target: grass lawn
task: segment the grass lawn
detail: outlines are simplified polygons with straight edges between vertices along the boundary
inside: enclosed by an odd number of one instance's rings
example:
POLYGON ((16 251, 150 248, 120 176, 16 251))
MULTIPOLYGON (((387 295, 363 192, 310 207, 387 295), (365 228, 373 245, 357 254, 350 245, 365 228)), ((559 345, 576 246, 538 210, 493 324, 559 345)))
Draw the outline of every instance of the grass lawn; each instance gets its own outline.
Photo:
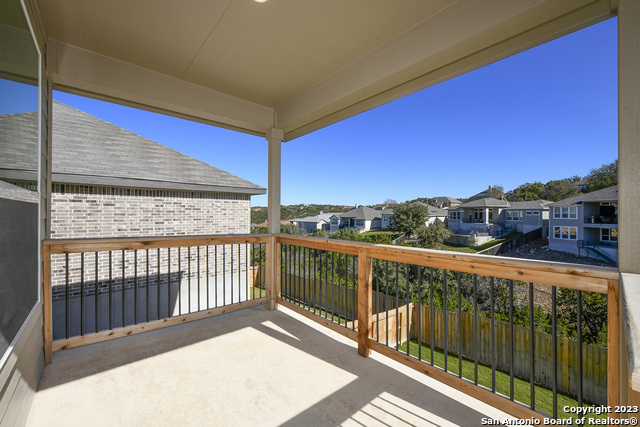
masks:
POLYGON ((451 251, 467 253, 476 253, 477 251, 472 248, 472 247, 459 245, 449 244, 445 244, 443 243, 440 249, 440 250, 451 251))
POLYGON ((400 236, 402 233, 399 232, 394 230, 388 229, 378 229, 374 230, 371 230, 361 233, 361 236, 383 235, 387 235, 394 239, 400 236))
MULTIPOLYGON (((535 384, 535 409, 548 414, 553 414, 553 394, 552 390, 535 384)), ((514 377, 514 400, 530 405, 530 381, 514 377)), ((575 419, 575 414, 565 414, 562 408, 565 406, 574 407, 578 406, 577 400, 569 396, 558 393, 557 398, 558 418, 563 419, 571 417, 575 419)), ((496 370, 496 392, 506 396, 510 396, 510 374, 496 370)), ((492 384, 492 371, 490 366, 478 364, 478 383, 491 390, 492 384)), ((474 361, 463 358, 462 363, 462 377, 473 381, 475 377, 475 368, 474 361)), ((455 375, 459 375, 459 364, 457 356, 449 354, 447 358, 447 370, 455 375)), ((444 352, 440 349, 434 349, 434 365, 444 369, 444 352)), ((431 351, 429 346, 422 344, 421 349, 421 356, 423 361, 431 362, 431 351)), ((417 340, 410 340, 409 353, 417 358, 419 354, 419 348, 417 340)), ((586 418, 606 418, 607 414, 596 415, 589 413, 586 418)), ((400 351, 406 353, 407 349, 406 341, 398 347, 400 351)), ((583 404, 586 408, 592 405, 583 404)))
POLYGON ((492 240, 486 243, 479 246, 475 246, 474 249, 477 251, 481 251, 499 244, 511 239, 518 237, 523 234, 519 232, 514 232, 500 238, 492 240))

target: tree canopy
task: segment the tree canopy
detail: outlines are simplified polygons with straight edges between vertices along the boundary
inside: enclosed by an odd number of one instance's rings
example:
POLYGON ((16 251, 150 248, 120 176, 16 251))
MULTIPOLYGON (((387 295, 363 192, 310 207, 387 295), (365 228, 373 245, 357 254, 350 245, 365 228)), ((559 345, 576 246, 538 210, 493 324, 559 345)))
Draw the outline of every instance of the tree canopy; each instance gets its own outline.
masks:
POLYGON ((443 222, 437 220, 428 227, 424 226, 420 227, 417 232, 417 246, 424 248, 436 249, 440 248, 443 242, 450 237, 451 233, 443 222))
POLYGON ((414 234, 421 226, 424 227, 427 214, 427 205, 420 203, 412 203, 406 202, 396 205, 393 209, 394 215, 391 224, 392 228, 408 235, 414 234))
POLYGON ((592 169, 587 177, 586 176, 588 182, 586 187, 585 192, 590 192, 612 186, 618 184, 618 159, 609 164, 604 164, 598 168, 592 169))

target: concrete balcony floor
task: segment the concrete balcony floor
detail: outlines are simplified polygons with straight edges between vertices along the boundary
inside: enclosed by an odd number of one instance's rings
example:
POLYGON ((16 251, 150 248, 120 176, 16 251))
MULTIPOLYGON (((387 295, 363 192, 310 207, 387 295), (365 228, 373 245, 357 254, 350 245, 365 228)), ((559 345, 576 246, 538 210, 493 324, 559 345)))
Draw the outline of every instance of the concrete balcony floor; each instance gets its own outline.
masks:
POLYGON ((199 321, 55 353, 51 365, 46 366, 28 418, 28 426, 197 426, 253 426, 336 426, 417 426, 480 425, 483 417, 502 419, 511 417, 500 411, 376 353, 368 358, 359 357, 355 343, 289 310, 268 311, 262 306, 199 321))

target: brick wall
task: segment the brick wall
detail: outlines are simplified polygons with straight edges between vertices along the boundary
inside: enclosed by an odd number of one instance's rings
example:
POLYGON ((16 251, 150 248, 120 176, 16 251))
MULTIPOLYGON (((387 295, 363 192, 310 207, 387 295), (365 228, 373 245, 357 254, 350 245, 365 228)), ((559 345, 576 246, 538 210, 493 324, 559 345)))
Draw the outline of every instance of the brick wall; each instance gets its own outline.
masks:
POLYGON ((53 189, 51 216, 52 220, 51 235, 53 239, 72 238, 159 236, 218 234, 250 234, 250 196, 242 194, 133 189, 110 187, 67 185, 56 184, 53 189))
MULTIPOLYGON (((250 196, 241 194, 133 189, 110 187, 68 185, 56 184, 53 189, 51 214, 52 220, 51 234, 53 239, 80 238, 196 235, 227 234, 248 234, 250 230, 250 196)), ((244 276, 248 274, 248 266, 252 264, 251 256, 258 246, 243 245, 225 245, 187 249, 123 251, 112 252, 110 261, 108 252, 69 255, 69 276, 65 274, 67 261, 64 255, 52 255, 52 281, 54 299, 63 298, 66 293, 64 286, 68 281, 70 296, 78 296, 83 286, 86 295, 106 292, 109 287, 114 290, 133 287, 135 282, 139 286, 165 284, 169 281, 205 281, 207 277, 214 281, 216 276, 244 276)))

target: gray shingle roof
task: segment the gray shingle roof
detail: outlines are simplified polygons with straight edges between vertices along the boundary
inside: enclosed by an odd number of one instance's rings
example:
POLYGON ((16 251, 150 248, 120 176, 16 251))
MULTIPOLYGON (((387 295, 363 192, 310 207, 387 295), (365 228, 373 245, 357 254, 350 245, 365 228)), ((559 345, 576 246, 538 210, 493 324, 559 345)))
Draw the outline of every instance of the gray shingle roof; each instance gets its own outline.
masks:
POLYGON ((439 197, 435 197, 435 201, 438 205, 445 202, 452 203, 461 203, 459 200, 451 197, 445 196, 437 196, 439 197))
POLYGON ((300 218, 294 218, 289 221, 294 222, 308 222, 313 223, 326 222, 330 222, 330 217, 339 214, 333 213, 323 213, 317 215, 304 217, 300 218))
POLYGON ((428 216, 431 217, 447 217, 449 212, 445 209, 428 205, 428 216))
POLYGON ((351 218, 357 220, 371 220, 381 218, 382 214, 380 211, 370 208, 364 206, 360 206, 342 214, 340 218, 351 218))
MULTIPOLYGON (((53 120, 53 182, 62 183, 196 191, 253 194, 263 194, 267 191, 262 187, 222 170, 59 102, 54 101, 53 120)), ((32 154, 37 148, 37 116, 36 112, 0 116, 0 177, 23 179, 12 175, 34 176, 37 166, 37 157, 32 154), (9 143, 16 138, 26 142, 18 147, 9 143)))
POLYGON ((504 209, 509 210, 514 210, 518 209, 527 210, 548 209, 548 206, 553 202, 546 200, 537 200, 533 201, 510 201, 509 206, 504 209))
POLYGON ((610 187, 584 194, 553 203, 549 205, 554 207, 561 206, 568 206, 580 203, 587 202, 614 202, 618 200, 618 187, 619 186, 615 185, 610 187))
POLYGON ((504 200, 500 200, 493 198, 483 198, 468 202, 456 207, 452 210, 458 209, 469 208, 492 207, 500 207, 505 208, 509 206, 508 202, 504 200))

